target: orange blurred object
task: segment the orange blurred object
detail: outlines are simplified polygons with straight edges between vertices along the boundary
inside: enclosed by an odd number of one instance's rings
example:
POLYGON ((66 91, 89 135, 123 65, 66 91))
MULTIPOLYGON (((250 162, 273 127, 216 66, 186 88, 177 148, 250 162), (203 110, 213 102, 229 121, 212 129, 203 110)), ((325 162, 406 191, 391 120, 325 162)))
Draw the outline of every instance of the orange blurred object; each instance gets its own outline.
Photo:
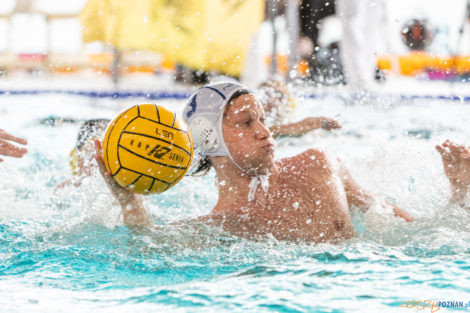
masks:
MULTIPOLYGON (((289 55, 281 54, 276 54, 276 56, 277 74, 282 75, 286 75, 288 68, 289 61, 288 56, 289 55)), ((306 76, 309 65, 307 61, 305 60, 300 60, 297 64, 297 69, 298 73, 302 76, 306 76)), ((265 57, 265 64, 269 67, 271 63, 272 57, 271 55, 265 57)))
POLYGON ((78 69, 77 67, 65 66, 51 66, 51 71, 55 72, 53 73, 63 74, 74 73, 78 71, 78 69))
POLYGON ((155 73, 156 69, 155 66, 147 65, 130 65, 125 68, 126 73, 155 73))
POLYGON ((166 56, 162 56, 161 65, 162 69, 170 71, 172 71, 175 69, 176 65, 176 63, 174 59, 170 57, 166 56))
POLYGON ((399 56, 393 56, 389 55, 378 57, 377 64, 380 70, 391 71, 400 74, 410 76, 416 75, 427 70, 450 71, 460 74, 469 73, 470 71, 470 56, 439 56, 423 52, 412 52, 407 55, 399 56), (396 64, 395 69, 393 64, 396 64))

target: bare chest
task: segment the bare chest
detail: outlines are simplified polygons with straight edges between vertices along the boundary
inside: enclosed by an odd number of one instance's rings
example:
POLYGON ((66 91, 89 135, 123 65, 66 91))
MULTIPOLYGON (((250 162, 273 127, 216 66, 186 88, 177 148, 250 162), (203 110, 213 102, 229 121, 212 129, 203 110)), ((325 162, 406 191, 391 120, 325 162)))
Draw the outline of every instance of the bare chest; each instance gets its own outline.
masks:
POLYGON ((265 232, 269 232, 279 239, 296 240, 302 239, 316 242, 329 241, 339 238, 349 237, 353 234, 353 229, 344 188, 340 180, 336 177, 323 177, 307 180, 297 175, 286 176, 275 184, 265 193, 259 191, 249 211, 249 220, 255 223, 265 232))

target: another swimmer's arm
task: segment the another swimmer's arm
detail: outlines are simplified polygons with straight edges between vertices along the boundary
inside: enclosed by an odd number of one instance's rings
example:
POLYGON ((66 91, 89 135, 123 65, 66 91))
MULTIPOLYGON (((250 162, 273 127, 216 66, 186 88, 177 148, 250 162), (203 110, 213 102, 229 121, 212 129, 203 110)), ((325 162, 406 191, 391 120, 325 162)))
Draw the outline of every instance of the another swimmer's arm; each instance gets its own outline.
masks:
POLYGON ((321 128, 327 130, 337 129, 341 128, 338 122, 332 119, 324 117, 310 117, 298 122, 281 125, 277 125, 270 128, 273 137, 288 136, 300 136, 310 131, 321 128))
MULTIPOLYGON (((339 174, 345 188, 346 193, 349 206, 352 207, 356 207, 360 209, 364 212, 368 210, 370 206, 374 204, 375 200, 375 197, 356 183, 345 166, 340 162, 340 170, 339 174)), ((393 211, 395 216, 403 219, 407 222, 411 222, 415 219, 405 211, 397 207, 397 206, 386 201, 384 201, 386 205, 390 207, 393 211)))
POLYGON ((80 186, 82 182, 82 180, 80 179, 70 178, 72 179, 67 179, 58 184, 54 189, 54 193, 58 191, 60 189, 62 189, 69 186, 73 185, 76 187, 80 186))
POLYGON ((140 196, 118 185, 107 170, 104 164, 102 156, 101 144, 97 139, 95 142, 96 153, 95 157, 101 173, 113 195, 116 197, 121 207, 123 215, 124 224, 128 226, 148 226, 152 225, 149 214, 144 208, 142 200, 140 196))
MULTIPOLYGON (((27 149, 18 147, 11 143, 11 142, 15 142, 20 144, 25 145, 27 144, 27 140, 17 137, 16 137, 1 129, 0 130, 0 155, 15 157, 20 158, 27 152, 27 149)), ((4 162, 2 158, 0 158, 0 162, 4 162)))

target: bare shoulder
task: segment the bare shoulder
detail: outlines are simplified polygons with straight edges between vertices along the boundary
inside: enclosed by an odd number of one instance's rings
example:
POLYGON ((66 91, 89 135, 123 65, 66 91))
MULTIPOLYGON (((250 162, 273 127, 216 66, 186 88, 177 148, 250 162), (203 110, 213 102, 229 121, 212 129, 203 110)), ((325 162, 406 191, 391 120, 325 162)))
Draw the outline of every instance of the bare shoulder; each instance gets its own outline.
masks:
POLYGON ((323 166, 329 161, 330 155, 326 152, 322 150, 316 149, 308 149, 303 152, 294 156, 287 158, 283 159, 282 162, 294 164, 304 164, 307 166, 323 166))
POLYGON ((281 160, 282 167, 286 169, 293 168, 306 172, 311 171, 318 172, 319 170, 331 172, 338 166, 338 162, 337 158, 330 154, 322 150, 316 149, 307 149, 307 150, 297 155, 287 158, 281 160))

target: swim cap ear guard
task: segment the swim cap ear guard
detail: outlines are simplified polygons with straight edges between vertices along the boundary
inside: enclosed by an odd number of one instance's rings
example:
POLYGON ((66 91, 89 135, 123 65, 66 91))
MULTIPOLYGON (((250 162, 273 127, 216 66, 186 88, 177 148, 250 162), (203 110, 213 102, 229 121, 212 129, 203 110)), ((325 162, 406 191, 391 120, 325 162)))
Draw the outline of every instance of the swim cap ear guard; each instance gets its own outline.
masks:
POLYGON ((192 121, 190 127, 196 149, 205 154, 210 153, 216 151, 220 144, 219 140, 219 136, 214 126, 209 119, 201 116, 196 116, 192 121))
POLYGON ((193 138, 195 150, 204 156, 226 156, 231 157, 222 135, 222 125, 223 115, 225 107, 235 93, 242 91, 250 92, 245 86, 237 83, 229 82, 221 82, 207 85, 199 89, 191 95, 183 111, 183 118, 190 128, 193 138))

